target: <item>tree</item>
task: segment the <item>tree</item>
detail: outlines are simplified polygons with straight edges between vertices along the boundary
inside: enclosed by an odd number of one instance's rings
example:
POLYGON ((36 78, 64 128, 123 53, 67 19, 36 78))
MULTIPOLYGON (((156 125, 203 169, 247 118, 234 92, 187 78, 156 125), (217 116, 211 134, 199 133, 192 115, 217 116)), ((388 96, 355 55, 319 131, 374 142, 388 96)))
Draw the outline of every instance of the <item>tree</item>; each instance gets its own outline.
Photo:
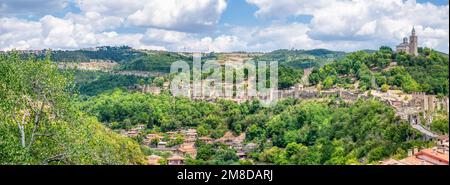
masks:
POLYGON ((56 65, 49 60, 49 56, 43 61, 32 58, 21 60, 17 53, 7 53, 6 55, 0 54, 0 109, 0 156, 0 164, 145 164, 145 158, 138 144, 130 139, 116 134, 98 122, 95 118, 87 116, 76 108, 72 92, 72 83, 70 75, 59 71, 56 65))
POLYGON ((386 84, 383 84, 381 87, 381 91, 383 92, 387 92, 390 88, 390 86, 386 84))
POLYGON ((333 78, 330 76, 329 76, 325 78, 323 85, 324 88, 327 89, 331 88, 333 86, 334 82, 333 78))
POLYGON ((448 134, 449 132, 449 123, 448 119, 435 119, 437 120, 433 120, 433 122, 431 124, 431 130, 432 130, 441 134, 448 134))

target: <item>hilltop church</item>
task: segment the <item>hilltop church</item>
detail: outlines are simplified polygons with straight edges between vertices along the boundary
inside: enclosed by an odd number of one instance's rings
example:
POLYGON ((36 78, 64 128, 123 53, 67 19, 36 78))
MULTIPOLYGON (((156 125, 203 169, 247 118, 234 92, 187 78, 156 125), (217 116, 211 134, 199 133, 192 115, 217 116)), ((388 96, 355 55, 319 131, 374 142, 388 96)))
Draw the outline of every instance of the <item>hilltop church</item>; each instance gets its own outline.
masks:
POLYGON ((418 56, 418 38, 416 35, 414 27, 413 27, 411 35, 409 38, 409 42, 408 43, 408 39, 406 36, 403 40, 403 43, 400 44, 396 46, 396 52, 405 52, 414 56, 418 56))

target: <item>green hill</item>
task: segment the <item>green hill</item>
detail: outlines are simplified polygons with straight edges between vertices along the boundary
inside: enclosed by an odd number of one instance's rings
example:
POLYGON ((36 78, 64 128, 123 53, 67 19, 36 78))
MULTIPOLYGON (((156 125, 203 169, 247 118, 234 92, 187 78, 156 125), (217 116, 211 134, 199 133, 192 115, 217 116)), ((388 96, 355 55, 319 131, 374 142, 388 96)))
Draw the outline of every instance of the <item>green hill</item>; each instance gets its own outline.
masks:
POLYGON ((327 50, 325 49, 301 50, 288 50, 284 49, 282 50, 276 50, 266 54, 260 57, 256 58, 256 60, 277 61, 288 66, 296 68, 305 68, 322 66, 337 59, 343 58, 347 54, 344 52, 327 50))

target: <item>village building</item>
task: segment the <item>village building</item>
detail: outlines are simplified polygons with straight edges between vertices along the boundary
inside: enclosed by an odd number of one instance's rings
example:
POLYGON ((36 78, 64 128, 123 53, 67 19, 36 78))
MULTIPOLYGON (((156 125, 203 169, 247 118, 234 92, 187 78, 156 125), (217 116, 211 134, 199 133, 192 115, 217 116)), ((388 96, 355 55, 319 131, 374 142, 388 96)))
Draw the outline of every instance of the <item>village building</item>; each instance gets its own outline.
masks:
POLYGON ((163 158, 157 155, 152 155, 150 156, 147 157, 148 161, 147 159, 149 165, 160 165, 159 161, 163 158))
POLYGON ((174 155, 174 156, 167 158, 168 164, 169 165, 184 165, 185 158, 178 155, 174 155))
POLYGON ((197 131, 194 129, 190 129, 182 131, 183 134, 185 138, 185 142, 190 143, 192 143, 196 141, 197 137, 197 131))
POLYGON ((131 130, 127 132, 127 136, 130 137, 137 137, 139 134, 139 130, 135 129, 131 129, 131 130))
POLYGON ((163 137, 157 134, 156 134, 150 133, 152 134, 147 134, 146 137, 146 139, 150 140, 155 139, 162 139, 163 137))
POLYGON ((438 138, 437 145, 436 147, 419 150, 416 148, 413 149, 408 151, 408 157, 405 158, 400 160, 391 159, 385 160, 380 162, 380 164, 385 165, 449 165, 449 159, 448 136, 442 136, 438 138))
POLYGON ((213 139, 209 137, 203 136, 204 137, 200 137, 199 140, 205 143, 209 144, 213 143, 214 140, 213 139))
POLYGON ((159 143, 158 141, 157 147, 158 149, 162 149, 166 148, 167 142, 160 141, 159 143))
POLYGON ((215 142, 219 142, 224 144, 231 148, 238 150, 242 150, 243 146, 243 143, 245 139, 245 133, 242 133, 238 136, 234 136, 232 132, 229 131, 225 133, 224 136, 216 140, 215 142))
POLYGON ((447 153, 448 155, 449 151, 449 136, 447 135, 445 136, 440 136, 438 137, 437 146, 437 150, 439 150, 443 152, 443 153, 447 153))
POLYGON ((197 151, 194 145, 194 143, 189 144, 185 143, 186 144, 182 144, 177 150, 180 155, 188 156, 186 155, 188 155, 192 157, 193 158, 195 158, 197 154, 197 151))
POLYGON ((178 148, 176 147, 169 147, 167 146, 167 142, 160 141, 157 145, 156 148, 153 149, 157 151, 162 151, 167 152, 176 153, 178 148))
POLYGON ((152 145, 152 141, 155 139, 157 139, 157 141, 161 141, 163 138, 164 137, 157 134, 147 134, 145 137, 144 142, 143 140, 142 144, 150 147, 155 147, 152 145))

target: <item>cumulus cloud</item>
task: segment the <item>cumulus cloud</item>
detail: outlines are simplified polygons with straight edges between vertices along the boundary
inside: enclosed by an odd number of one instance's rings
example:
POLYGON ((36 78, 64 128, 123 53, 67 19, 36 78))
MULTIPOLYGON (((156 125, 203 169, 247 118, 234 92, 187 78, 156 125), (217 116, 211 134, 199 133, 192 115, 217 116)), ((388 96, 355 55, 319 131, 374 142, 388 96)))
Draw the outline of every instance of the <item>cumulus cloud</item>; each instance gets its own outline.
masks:
POLYGON ((27 21, 14 18, 0 18, 0 50, 8 50, 16 48, 17 49, 28 49, 33 46, 40 44, 40 37, 41 27, 40 23, 36 22, 27 21))
MULTIPOLYGON (((234 42, 229 37, 205 38, 189 32, 215 26, 218 22, 222 13, 226 7, 226 0, 198 0, 194 1, 172 0, 165 1, 153 0, 144 1, 134 0, 76 0, 76 5, 81 9, 79 13, 68 12, 65 16, 61 17, 46 15, 38 20, 33 21, 11 17, 2 16, 0 28, 0 50, 19 49, 41 49, 45 48, 64 49, 74 49, 104 45, 127 45, 138 48, 165 50, 169 48, 173 49, 186 48, 207 48, 224 49, 227 42, 234 42), (135 29, 136 26, 149 27, 145 33, 120 33, 115 30, 121 28, 128 28, 135 29)), ((21 4, 8 1, 0 6, 2 10, 21 4)), ((42 7, 40 4, 35 7, 42 7)), ((45 3, 53 3, 49 1, 45 3)), ((58 1, 61 3, 66 1, 58 1)))
POLYGON ((77 49, 87 47, 93 47, 101 45, 111 45, 115 46, 122 45, 127 45, 135 47, 146 47, 146 45, 142 45, 140 41, 144 34, 119 34, 115 31, 105 32, 96 32, 97 28, 95 28, 90 24, 83 24, 70 19, 59 18, 49 15, 47 15, 37 21, 30 21, 14 18, 0 18, 0 50, 23 49, 43 49, 47 48, 60 49, 77 49))
POLYGON ((81 10, 85 12, 95 12, 101 15, 116 16, 124 17, 127 25, 132 26, 143 26, 193 32, 200 31, 215 26, 218 22, 222 13, 226 8, 227 4, 225 0, 193 0, 189 1, 183 0, 167 0, 163 1, 157 0, 149 0, 145 1, 135 0, 78 0, 77 2, 81 10))
POLYGON ((240 38, 236 36, 230 35, 220 35, 216 37, 208 37, 210 36, 203 37, 197 34, 193 33, 189 33, 159 29, 148 29, 145 34, 141 40, 143 44, 154 44, 165 45, 169 49, 175 51, 213 51, 224 52, 229 51, 244 50, 246 47, 246 43, 240 38))
POLYGON ((51 0, 47 1, 35 0, 31 3, 27 0, 3 0, 0 5, 0 50, 17 49, 41 49, 45 48, 64 49, 74 49, 104 45, 127 45, 138 48, 181 51, 269 51, 277 49, 294 47, 301 49, 323 48, 337 50, 352 51, 362 49, 375 49, 382 45, 396 46, 403 38, 409 35, 413 24, 419 37, 419 44, 447 52, 449 45, 449 5, 438 6, 430 3, 417 3, 411 0, 374 0, 370 1, 354 0, 245 0, 258 8, 254 15, 268 24, 251 26, 241 25, 229 25, 218 27, 221 16, 227 7, 227 0, 168 0, 164 1, 156 0, 51 0), (37 18, 25 19, 17 14, 11 14, 11 10, 28 1, 28 5, 22 8, 35 16, 46 10, 41 7, 50 7, 47 13, 37 18), (75 4, 79 11, 56 15, 50 13, 67 7, 70 2, 75 4), (297 16, 307 15, 311 20, 293 22, 297 16))
POLYGON ((311 22, 307 23, 310 29, 307 34, 310 38, 323 41, 336 42, 354 41, 356 43, 373 41, 371 49, 378 46, 377 44, 384 44, 393 45, 410 33, 412 26, 417 26, 416 30, 420 38, 419 43, 426 46, 436 48, 442 51, 448 51, 449 13, 449 6, 439 6, 429 3, 417 3, 413 0, 406 1, 400 0, 375 0, 371 1, 357 0, 320 0, 312 2, 303 0, 283 0, 279 1, 271 0, 247 0, 248 3, 255 5, 260 9, 254 15, 260 17, 278 19, 285 19, 291 16, 308 15, 312 16, 311 22), (285 9, 282 7, 290 7, 285 9))
POLYGON ((80 14, 68 13, 64 18, 64 19, 69 20, 75 23, 87 26, 91 30, 99 31, 112 30, 122 26, 123 22, 124 22, 124 18, 116 16, 103 16, 97 12, 85 12, 80 14))

